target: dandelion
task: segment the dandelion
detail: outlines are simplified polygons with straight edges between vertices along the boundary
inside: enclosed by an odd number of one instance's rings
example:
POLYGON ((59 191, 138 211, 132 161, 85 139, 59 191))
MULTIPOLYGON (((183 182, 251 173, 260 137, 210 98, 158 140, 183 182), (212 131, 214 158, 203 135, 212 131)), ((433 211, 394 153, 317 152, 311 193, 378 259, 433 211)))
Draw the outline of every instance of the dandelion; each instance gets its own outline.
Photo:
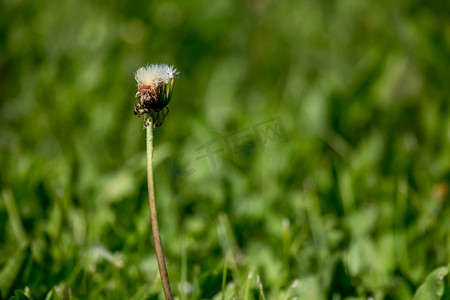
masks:
POLYGON ((138 85, 138 91, 135 97, 140 99, 139 103, 135 105, 134 114, 139 117, 144 115, 144 128, 146 129, 147 145, 147 176, 149 203, 152 232, 159 270, 166 300, 171 300, 173 299, 161 241, 159 232, 154 192, 152 160, 153 150, 153 129, 162 125, 168 113, 167 105, 171 98, 175 80, 178 74, 177 70, 172 66, 157 64, 153 64, 138 69, 135 74, 135 79, 138 85))
POLYGON ((139 117, 146 114, 152 118, 154 122, 153 125, 155 128, 161 126, 168 113, 167 105, 170 101, 175 80, 178 74, 177 70, 172 66, 160 64, 152 64, 145 67, 142 67, 137 70, 135 74, 135 79, 138 85, 138 91, 135 96, 140 99, 139 103, 135 105, 134 114, 139 117))

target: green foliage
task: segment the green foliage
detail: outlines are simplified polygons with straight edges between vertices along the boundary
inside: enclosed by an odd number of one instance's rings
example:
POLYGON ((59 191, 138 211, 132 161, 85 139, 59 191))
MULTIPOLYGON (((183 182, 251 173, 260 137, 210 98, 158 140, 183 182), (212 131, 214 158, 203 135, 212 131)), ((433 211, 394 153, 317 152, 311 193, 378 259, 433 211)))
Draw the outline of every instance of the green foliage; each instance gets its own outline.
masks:
POLYGON ((448 266, 444 266, 437 269, 427 276, 424 283, 420 286, 414 295, 413 300, 440 300, 444 292, 444 284, 443 280, 448 273, 448 266))
POLYGON ((450 84, 450 28, 448 24, 449 4, 445 1, 169 1, 135 1, 129 2, 0 0, 0 299, 64 299, 164 299, 151 237, 145 174, 145 144, 142 120, 134 116, 136 85, 133 72, 147 63, 168 63, 180 70, 164 125, 155 130, 155 191, 162 240, 175 296, 181 299, 332 299, 411 299, 427 292, 450 300, 450 277, 438 280, 432 271, 450 262, 450 84))
POLYGON ((16 290, 14 293, 14 296, 11 297, 10 300, 28 300, 31 298, 28 298, 25 294, 20 291, 16 290))

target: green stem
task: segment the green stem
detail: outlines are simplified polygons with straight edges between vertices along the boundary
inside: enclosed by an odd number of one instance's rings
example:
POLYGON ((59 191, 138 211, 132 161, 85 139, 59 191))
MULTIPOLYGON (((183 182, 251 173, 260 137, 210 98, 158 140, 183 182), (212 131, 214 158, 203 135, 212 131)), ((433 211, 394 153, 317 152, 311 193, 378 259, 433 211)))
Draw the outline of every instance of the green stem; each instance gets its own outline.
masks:
POLYGON ((224 264, 222 278, 222 300, 225 300, 225 293, 226 285, 227 269, 227 265, 225 259, 224 260, 224 264))
POLYGON ((173 300, 172 292, 170 286, 169 278, 167 270, 165 263, 165 259, 162 247, 159 231, 157 218, 157 214, 155 202, 154 191, 152 158, 153 154, 153 120, 150 116, 149 118, 145 120, 146 124, 147 150, 147 174, 148 188, 149 204, 151 220, 151 224, 155 249, 161 279, 165 295, 166 300, 173 300))
POLYGON ((245 292, 244 296, 244 300, 248 300, 249 298, 249 291, 252 278, 253 274, 253 272, 250 272, 248 275, 248 276, 246 284, 245 292))

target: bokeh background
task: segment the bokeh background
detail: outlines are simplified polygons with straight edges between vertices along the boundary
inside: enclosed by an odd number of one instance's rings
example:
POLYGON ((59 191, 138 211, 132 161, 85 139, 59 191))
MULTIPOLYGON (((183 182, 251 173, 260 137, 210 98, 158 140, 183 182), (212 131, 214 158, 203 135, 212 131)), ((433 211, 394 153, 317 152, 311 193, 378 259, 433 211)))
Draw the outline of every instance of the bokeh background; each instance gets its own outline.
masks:
MULTIPOLYGON (((133 116, 136 88, 133 72, 147 63, 170 63, 180 71, 165 124, 155 131, 155 185, 160 227, 174 293, 178 299, 336 299, 409 299, 431 271, 450 262, 450 216, 449 199, 450 165, 450 6, 448 1, 273 1, 269 0, 223 1, 37 1, 0 0, 0 298, 7 299, 16 292, 16 299, 98 299, 163 299, 151 237, 145 174, 145 141, 142 120, 133 116)), ((450 299, 450 280, 434 280, 447 289, 442 299, 450 299)))

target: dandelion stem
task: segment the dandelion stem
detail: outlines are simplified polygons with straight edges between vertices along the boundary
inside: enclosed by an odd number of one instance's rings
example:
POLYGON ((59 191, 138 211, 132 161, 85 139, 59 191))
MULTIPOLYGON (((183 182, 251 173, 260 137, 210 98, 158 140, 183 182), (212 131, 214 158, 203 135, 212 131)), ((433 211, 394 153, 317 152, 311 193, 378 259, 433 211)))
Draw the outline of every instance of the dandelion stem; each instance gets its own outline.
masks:
POLYGON ((151 224, 154 243, 160 275, 165 295, 165 300, 172 300, 173 298, 171 289, 163 251, 159 231, 157 218, 157 214, 155 202, 154 192, 153 173, 153 167, 152 163, 153 159, 153 119, 150 117, 145 120, 146 124, 146 134, 147 142, 146 140, 147 150, 147 174, 148 188, 149 204, 151 220, 151 224))

